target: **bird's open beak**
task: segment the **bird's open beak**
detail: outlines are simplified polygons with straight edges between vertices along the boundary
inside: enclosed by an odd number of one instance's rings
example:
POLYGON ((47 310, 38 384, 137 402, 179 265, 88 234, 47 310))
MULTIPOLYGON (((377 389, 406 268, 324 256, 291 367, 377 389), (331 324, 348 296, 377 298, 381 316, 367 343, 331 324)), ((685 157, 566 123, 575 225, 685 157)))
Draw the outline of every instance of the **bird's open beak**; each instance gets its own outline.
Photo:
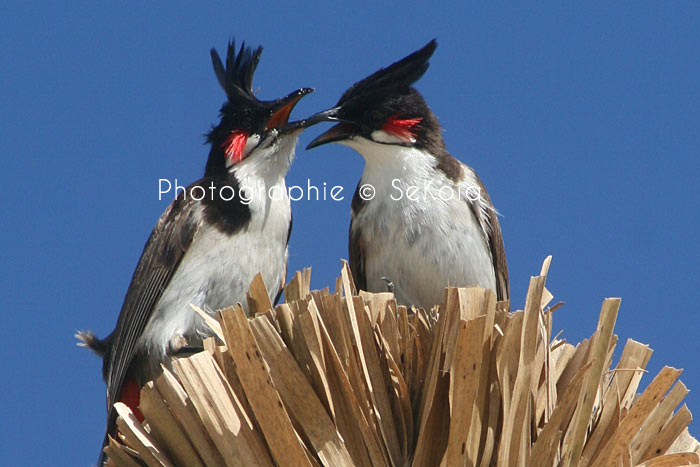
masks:
POLYGON ((307 127, 322 122, 337 122, 341 121, 338 115, 340 107, 336 107, 317 113, 310 117, 304 120, 307 127))
POLYGON ((291 112, 300 99, 304 96, 314 91, 314 88, 303 88, 293 92, 284 98, 280 99, 278 108, 271 115, 266 126, 265 130, 278 129, 281 133, 295 129, 304 127, 303 121, 288 123, 288 120, 291 112))
POLYGON ((346 139, 354 135, 356 131, 356 125, 351 122, 343 120, 338 117, 339 106, 331 109, 324 111, 318 113, 305 120, 304 125, 306 127, 322 122, 340 122, 328 130, 320 135, 309 143, 305 149, 310 149, 325 144, 346 139))

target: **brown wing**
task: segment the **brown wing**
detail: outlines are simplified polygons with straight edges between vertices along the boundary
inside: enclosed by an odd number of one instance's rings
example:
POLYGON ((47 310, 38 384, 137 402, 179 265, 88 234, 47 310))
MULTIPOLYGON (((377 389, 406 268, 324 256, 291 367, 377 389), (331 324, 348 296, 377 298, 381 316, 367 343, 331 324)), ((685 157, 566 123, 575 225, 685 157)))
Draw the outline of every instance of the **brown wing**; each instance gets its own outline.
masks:
MULTIPOLYGON (((192 202, 184 200, 180 197, 173 202, 160 217, 145 246, 125 297, 115 330, 104 342, 109 342, 103 361, 103 373, 107 386, 107 426, 103 446, 107 445, 110 435, 114 436, 115 424, 117 416, 113 406, 120 396, 131 363, 136 353, 136 345, 157 303, 193 239, 198 226, 193 216, 192 202)), ((97 465, 103 465, 106 457, 102 450, 97 465)))
POLYGON ((194 219, 191 197, 185 200, 180 197, 172 203, 160 217, 145 246, 125 297, 115 330, 110 338, 113 339, 109 354, 105 356, 103 370, 107 386, 107 406, 109 413, 120 395, 127 371, 136 351, 136 345, 143 332, 156 304, 168 284, 194 237, 199 223, 194 219))
MULTIPOLYGON (((279 287, 280 287, 276 295, 274 300, 273 305, 276 305, 279 301, 284 291, 284 287, 286 282, 286 278, 288 266, 288 254, 286 260, 284 261, 283 270, 281 281, 279 287)), ((286 242, 287 247, 288 247, 292 229, 293 223, 293 215, 290 214, 290 220, 286 242)))
POLYGON ((358 213, 363 209, 365 201, 359 196, 359 189, 360 185, 359 182, 354 194, 351 205, 351 221, 349 231, 349 263, 355 284, 356 290, 367 290, 367 284, 364 263, 365 257, 364 244, 361 233, 358 229, 353 229, 353 222, 358 213))
MULTIPOLYGON (((467 200, 475 217, 479 222, 486 236, 487 243, 490 251, 494 269, 496 281, 496 292, 498 301, 509 300, 509 282, 507 262, 503 240, 497 213, 492 204, 489 195, 479 177, 472 171, 479 186, 481 201, 475 201, 467 200)), ((465 170, 472 170, 468 167, 464 166, 465 170)))
POLYGON ((507 262, 502 235, 496 211, 488 211, 487 215, 492 228, 491 234, 488 236, 488 240, 494 266, 496 277, 497 296, 499 301, 509 300, 509 282, 507 262))

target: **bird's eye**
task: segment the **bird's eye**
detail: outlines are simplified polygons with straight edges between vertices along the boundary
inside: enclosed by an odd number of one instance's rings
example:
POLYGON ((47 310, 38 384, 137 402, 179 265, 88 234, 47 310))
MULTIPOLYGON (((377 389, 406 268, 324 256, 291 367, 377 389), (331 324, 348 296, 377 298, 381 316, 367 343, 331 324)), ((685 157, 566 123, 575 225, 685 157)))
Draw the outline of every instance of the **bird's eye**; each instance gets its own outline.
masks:
POLYGON ((383 124, 386 119, 386 113, 379 109, 376 109, 371 111, 370 110, 369 119, 368 119, 374 127, 378 126, 382 124, 383 124))

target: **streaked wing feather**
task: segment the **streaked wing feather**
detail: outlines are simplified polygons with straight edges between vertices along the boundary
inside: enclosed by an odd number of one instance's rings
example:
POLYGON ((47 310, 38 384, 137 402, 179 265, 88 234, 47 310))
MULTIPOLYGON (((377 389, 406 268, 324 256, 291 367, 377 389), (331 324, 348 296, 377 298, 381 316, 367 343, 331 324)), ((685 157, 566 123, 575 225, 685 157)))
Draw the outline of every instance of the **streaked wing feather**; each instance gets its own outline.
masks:
POLYGON ((367 290, 367 284, 364 263, 365 260, 364 255, 363 241, 360 232, 356 229, 354 232, 352 226, 352 221, 351 221, 349 237, 349 263, 351 272, 354 280, 355 286, 357 290, 367 290))
POLYGON ((351 221, 349 231, 349 265, 355 284, 356 290, 367 290, 367 283, 365 271, 365 254, 364 241, 362 237, 360 229, 353 229, 354 220, 359 213, 364 207, 366 202, 359 196, 360 181, 355 191, 351 204, 351 221))
POLYGON ((173 202, 161 216, 147 242, 128 289, 118 320, 106 373, 107 387, 107 407, 110 412, 119 395, 130 364, 135 354, 137 343, 144 330, 156 304, 164 291, 197 232, 198 223, 191 208, 191 201, 180 198, 173 202))
POLYGON ((494 265, 494 269, 496 276, 497 297, 499 301, 509 300, 509 281, 508 270, 503 239, 496 211, 490 210, 485 213, 490 218, 489 223, 491 226, 491 232, 488 236, 488 241, 494 265))
POLYGON ((501 301, 509 299, 509 281, 507 263, 504 245, 497 212, 494 208, 486 189, 476 173, 470 168, 462 163, 463 170, 471 171, 478 185, 481 200, 477 201, 467 200, 471 210, 475 218, 479 223, 486 237, 486 240, 490 251, 495 274, 497 299, 501 301))

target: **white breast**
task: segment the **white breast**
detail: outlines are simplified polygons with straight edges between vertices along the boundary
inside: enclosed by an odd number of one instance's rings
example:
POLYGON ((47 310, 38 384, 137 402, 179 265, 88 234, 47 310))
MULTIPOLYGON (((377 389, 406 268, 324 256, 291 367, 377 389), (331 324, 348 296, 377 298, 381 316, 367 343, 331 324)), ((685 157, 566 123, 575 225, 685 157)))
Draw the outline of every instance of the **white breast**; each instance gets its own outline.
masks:
MULTIPOLYGON (((372 158, 365 156, 367 163, 360 183, 373 185, 377 195, 360 210, 353 221, 353 229, 360 229, 362 233, 367 284, 368 291, 386 291, 386 283, 381 278, 386 277, 394 283, 396 297, 401 303, 429 308, 443 301, 443 287, 477 285, 495 290, 495 273, 485 234, 470 212, 465 186, 457 186, 441 172, 434 168, 435 158, 414 148, 399 148, 393 145, 385 145, 384 153, 374 143, 371 148, 372 158), (409 199, 407 189, 411 186, 419 187, 417 199, 409 199), (453 197, 447 196, 452 189, 453 197)), ((465 185, 474 179, 466 172, 465 185)), ((464 166, 462 170, 472 170, 464 166)))
POLYGON ((158 302, 140 340, 139 347, 145 347, 161 360, 169 350, 171 342, 179 336, 185 337, 190 345, 195 344, 203 337, 211 335, 211 331, 191 308, 190 303, 213 315, 216 310, 233 305, 238 302, 246 308, 246 293, 255 275, 261 272, 273 302, 284 283, 288 255, 287 242, 291 218, 291 208, 284 177, 293 158, 296 136, 282 140, 283 150, 275 152, 271 150, 236 166, 236 174, 240 184, 256 192, 249 200, 251 219, 244 228, 229 236, 212 227, 199 229, 167 288, 158 302), (272 187, 274 196, 268 196, 272 187))
POLYGON ((213 228, 201 229, 197 234, 164 293, 156 305, 152 316, 142 337, 142 344, 161 355, 165 353, 174 337, 183 335, 191 345, 211 332, 191 308, 190 303, 213 315, 216 310, 233 305, 239 301, 246 309, 246 293, 255 275, 260 271, 270 293, 270 299, 274 300, 284 281, 288 253, 286 244, 290 217, 289 203, 285 206, 280 202, 273 202, 265 223, 262 212, 254 213, 248 227, 231 236, 225 234, 213 228))

